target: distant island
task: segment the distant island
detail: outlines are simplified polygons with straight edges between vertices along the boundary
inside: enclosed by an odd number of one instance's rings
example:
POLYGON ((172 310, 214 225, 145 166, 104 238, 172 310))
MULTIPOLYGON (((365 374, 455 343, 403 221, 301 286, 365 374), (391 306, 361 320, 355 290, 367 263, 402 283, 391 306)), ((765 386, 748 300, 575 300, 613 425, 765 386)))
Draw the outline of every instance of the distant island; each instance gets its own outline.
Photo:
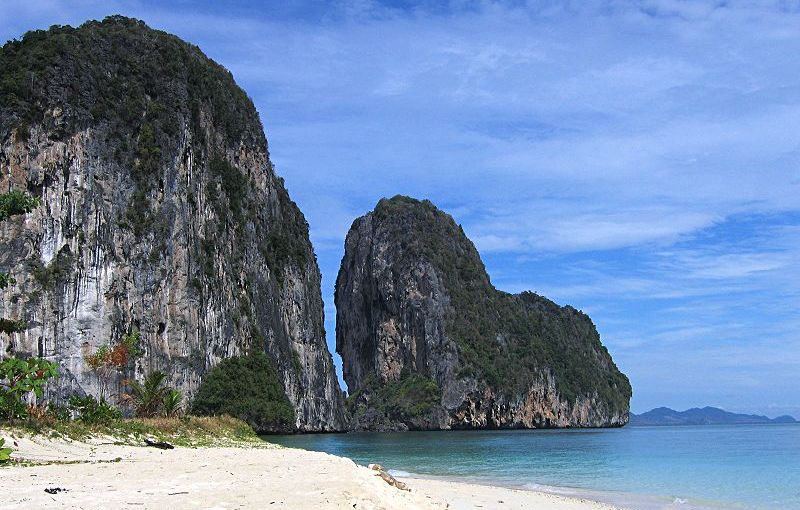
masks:
POLYGON ((630 413, 630 426, 657 426, 680 425, 720 425, 725 424, 729 425, 748 424, 775 424, 798 423, 792 416, 784 415, 772 419, 763 415, 741 414, 733 413, 714 407, 694 408, 683 411, 678 411, 665 407, 660 407, 641 414, 630 413))

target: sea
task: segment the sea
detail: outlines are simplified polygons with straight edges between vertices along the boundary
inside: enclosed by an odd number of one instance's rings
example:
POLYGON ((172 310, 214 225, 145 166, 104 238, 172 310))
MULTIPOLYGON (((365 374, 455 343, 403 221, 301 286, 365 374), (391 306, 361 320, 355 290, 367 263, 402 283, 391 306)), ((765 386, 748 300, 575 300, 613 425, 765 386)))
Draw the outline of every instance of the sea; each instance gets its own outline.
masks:
POLYGON ((767 424, 763 425, 631 427, 612 429, 517 430, 322 434, 281 436, 266 436, 265 440, 286 446, 329 453, 350 458, 359 464, 380 463, 396 476, 434 478, 541 491, 596 500, 635 510, 800 509, 800 424, 767 424))

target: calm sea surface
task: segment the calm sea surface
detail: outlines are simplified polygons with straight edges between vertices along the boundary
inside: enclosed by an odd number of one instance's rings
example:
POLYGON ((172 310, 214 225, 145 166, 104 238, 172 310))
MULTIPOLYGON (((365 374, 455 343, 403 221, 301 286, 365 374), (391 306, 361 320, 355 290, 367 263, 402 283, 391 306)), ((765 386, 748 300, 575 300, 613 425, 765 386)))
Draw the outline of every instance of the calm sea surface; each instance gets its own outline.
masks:
POLYGON ((285 436, 268 436, 266 440, 287 446, 326 452, 351 458, 361 465, 378 461, 397 475, 436 477, 581 496, 636 509, 800 509, 800 425, 761 425, 753 426, 655 427, 626 427, 621 429, 577 430, 408 432, 404 433, 359 433, 285 436))

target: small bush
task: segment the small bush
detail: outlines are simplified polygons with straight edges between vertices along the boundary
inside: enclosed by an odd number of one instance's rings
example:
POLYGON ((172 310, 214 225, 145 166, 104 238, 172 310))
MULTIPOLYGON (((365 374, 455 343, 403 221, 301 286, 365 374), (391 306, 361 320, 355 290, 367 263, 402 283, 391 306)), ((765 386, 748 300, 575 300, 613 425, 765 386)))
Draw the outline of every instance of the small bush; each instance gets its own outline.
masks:
POLYGON ((45 289, 54 289, 58 284, 63 284, 74 271, 73 269, 75 258, 71 251, 69 245, 66 245, 60 249, 55 258, 46 266, 37 261, 32 264, 32 273, 36 281, 45 289))
POLYGON ((25 360, 14 357, 10 357, 0 362, 0 417, 10 419, 23 418, 27 417, 27 407, 23 402, 23 397, 27 394, 33 392, 38 399, 42 396, 44 384, 50 379, 59 376, 57 364, 41 358, 30 358, 25 360))
POLYGON ((12 319, 0 318, 0 333, 13 333, 20 332, 24 331, 27 327, 27 322, 23 320, 12 319))
POLYGON ((76 413, 76 419, 87 425, 108 425, 122 418, 122 414, 119 410, 102 398, 98 401, 94 396, 88 395, 84 397, 76 396, 69 397, 69 409, 76 413))
POLYGON ((130 371, 135 360, 143 355, 140 345, 141 338, 140 333, 136 331, 122 336, 117 343, 112 346, 106 344, 102 345, 95 351, 85 355, 84 360, 97 379, 100 390, 100 400, 105 399, 109 384, 119 375, 130 371))
POLYGON ((0 464, 8 461, 13 450, 10 448, 4 447, 5 442, 5 438, 0 438, 0 464))
POLYGON ((51 423, 56 422, 61 422, 70 420, 70 411, 68 407, 61 406, 51 402, 47 404, 46 421, 51 423))
POLYGON ((4 273, 0 272, 0 289, 4 289, 8 287, 10 285, 14 285, 16 284, 16 280, 7 273, 4 273))
POLYGON ((183 397, 181 391, 174 389, 170 389, 164 397, 163 404, 163 413, 165 417, 175 417, 181 414, 183 397))
POLYGON ((160 415, 164 408, 165 403, 174 390, 168 387, 162 385, 167 375, 157 370, 146 375, 142 383, 132 380, 127 383, 132 393, 126 396, 133 405, 136 416, 141 417, 154 417, 160 415))
POLYGON ((275 366, 264 352, 256 352, 246 356, 229 358, 221 361, 218 365, 208 372, 203 380, 191 409, 192 415, 209 416, 226 414, 244 420, 259 433, 288 431, 293 428, 295 419, 294 410, 286 395, 275 366))
POLYGON ((25 193, 17 190, 4 193, 0 193, 0 221, 4 220, 11 216, 28 213, 39 205, 40 200, 25 193))

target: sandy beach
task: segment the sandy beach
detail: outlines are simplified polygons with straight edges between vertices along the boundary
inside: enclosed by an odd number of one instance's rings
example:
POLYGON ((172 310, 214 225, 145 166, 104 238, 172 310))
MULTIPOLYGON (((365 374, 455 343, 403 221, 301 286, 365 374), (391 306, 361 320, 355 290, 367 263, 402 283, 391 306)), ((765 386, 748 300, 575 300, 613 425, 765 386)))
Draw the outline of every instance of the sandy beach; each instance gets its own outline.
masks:
POLYGON ((609 510, 614 508, 603 504, 542 493, 435 480, 404 479, 410 490, 401 490, 386 483, 375 471, 347 459, 322 453, 279 447, 266 444, 262 447, 219 447, 160 449, 114 444, 112 439, 99 438, 86 442, 26 436, 13 438, 17 444, 14 457, 29 460, 29 464, 0 468, 3 509, 57 508, 96 509, 134 508, 157 509, 234 509, 257 508, 316 509, 474 509, 609 510))

